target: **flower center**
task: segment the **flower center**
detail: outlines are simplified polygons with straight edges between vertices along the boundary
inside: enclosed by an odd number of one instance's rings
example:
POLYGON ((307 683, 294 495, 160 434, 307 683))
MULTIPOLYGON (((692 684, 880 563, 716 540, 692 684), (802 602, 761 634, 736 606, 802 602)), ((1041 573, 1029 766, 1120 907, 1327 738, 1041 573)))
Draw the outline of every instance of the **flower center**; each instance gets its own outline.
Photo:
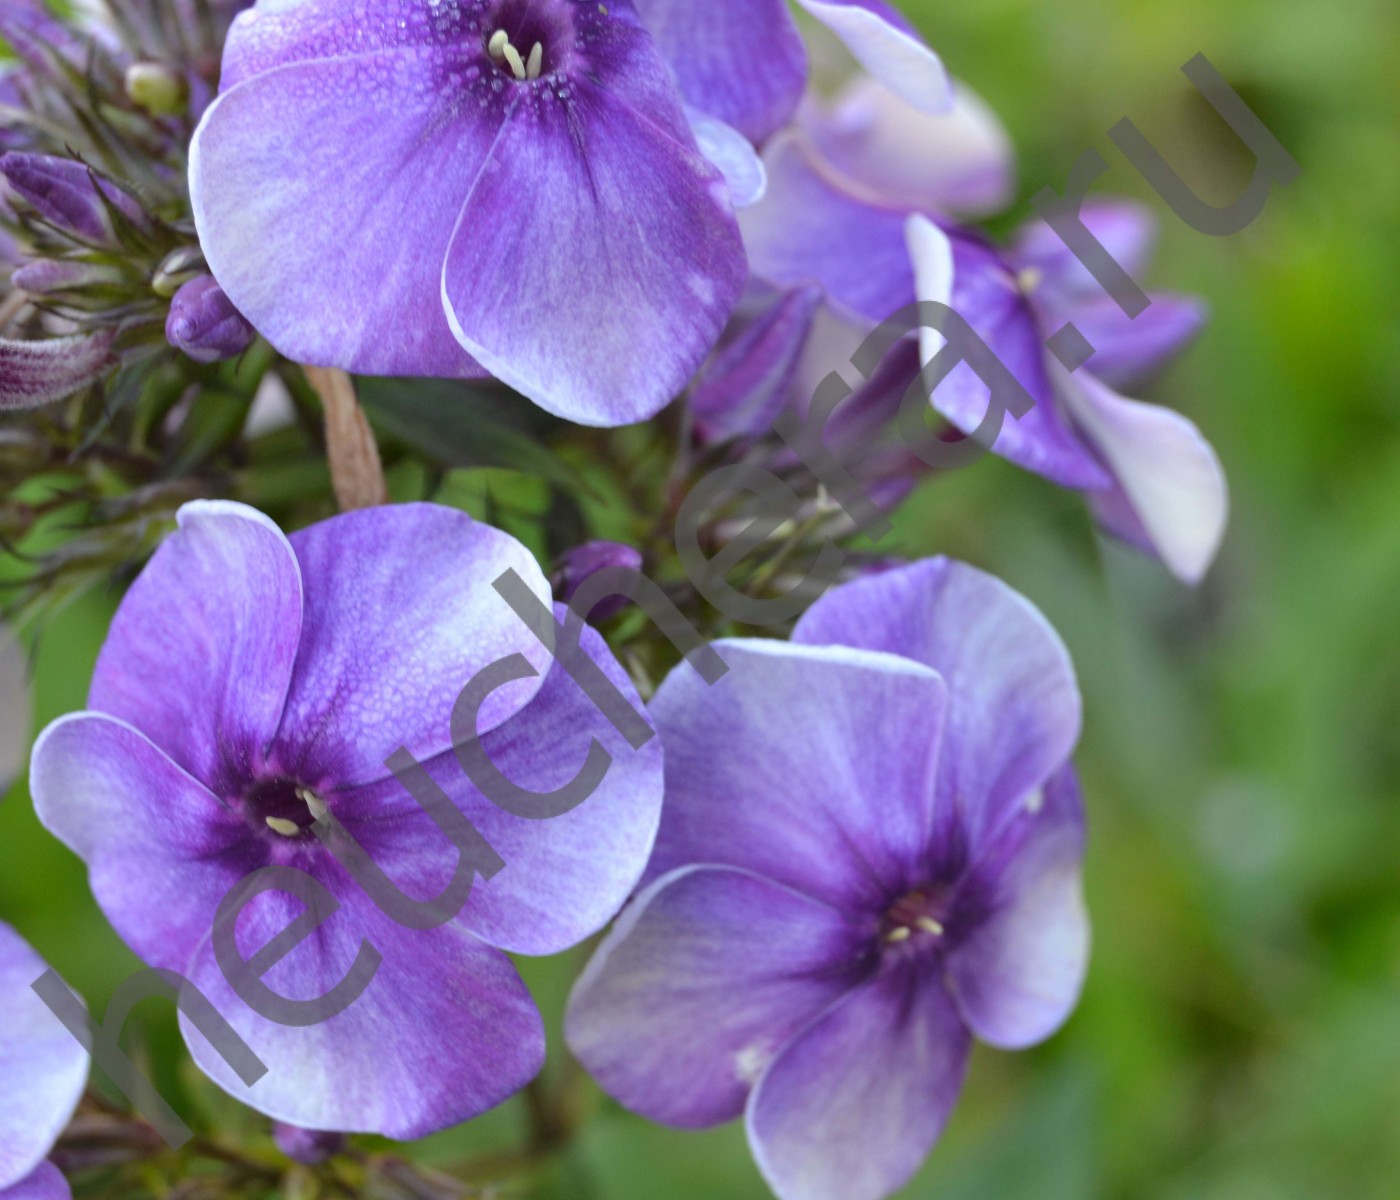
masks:
POLYGON ((911 892, 898 899, 886 912, 881 922, 881 938, 884 944, 891 946, 918 942, 924 944, 940 943, 946 937, 947 897, 936 893, 933 889, 924 889, 911 892))
POLYGON ((314 823, 327 812, 327 805, 314 791, 288 779, 273 779, 256 782, 243 798, 242 809, 247 820, 257 830, 271 832, 285 838, 297 838, 306 834, 314 823))
POLYGON ((517 81, 534 80, 540 78, 544 61, 544 47, 542 42, 536 40, 528 51, 528 56, 522 57, 521 51, 512 43, 509 33, 504 29, 498 29, 488 41, 488 51, 493 61, 509 70, 517 81))

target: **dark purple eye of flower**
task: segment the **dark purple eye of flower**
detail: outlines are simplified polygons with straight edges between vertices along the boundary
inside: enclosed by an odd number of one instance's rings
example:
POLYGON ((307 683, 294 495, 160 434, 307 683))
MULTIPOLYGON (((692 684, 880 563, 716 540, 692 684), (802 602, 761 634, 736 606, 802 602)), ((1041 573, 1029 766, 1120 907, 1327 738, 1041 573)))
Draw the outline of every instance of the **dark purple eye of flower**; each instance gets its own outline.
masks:
POLYGON ((881 923, 881 937, 883 942, 890 946, 909 944, 927 948, 934 943, 941 945, 948 931, 948 921, 950 906, 950 890, 945 887, 930 887, 910 892, 899 899, 888 909, 881 923))
POLYGON ((573 62, 576 50, 587 44, 589 32, 596 32, 607 21, 608 11, 605 5, 552 3, 541 5, 524 0, 503 0, 484 23, 487 52, 498 68, 517 81, 531 81, 567 71, 573 62))
POLYGON ((291 839, 309 835, 310 828, 327 810, 324 801, 312 790, 291 779, 278 778, 255 781, 235 806, 255 830, 291 839))

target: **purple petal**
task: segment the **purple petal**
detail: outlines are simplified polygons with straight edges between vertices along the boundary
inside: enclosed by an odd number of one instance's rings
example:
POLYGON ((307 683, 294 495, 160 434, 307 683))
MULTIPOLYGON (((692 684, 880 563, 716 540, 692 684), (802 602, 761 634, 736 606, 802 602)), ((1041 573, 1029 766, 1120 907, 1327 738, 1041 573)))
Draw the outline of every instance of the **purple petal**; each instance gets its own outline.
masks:
MULTIPOLYGON (((456 221, 501 122, 495 107, 480 111, 474 98, 459 106, 457 119, 444 118, 442 103, 458 64, 445 52, 438 58, 421 47, 400 46, 381 28, 366 28, 364 55, 284 66, 228 90, 208 109, 193 139, 189 174, 192 203, 202 249, 212 272, 237 310, 282 353, 298 362, 364 373, 472 377, 483 373, 458 344, 441 309, 441 271, 456 221)), ((254 9, 237 21, 228 59, 236 65, 250 56, 243 44, 257 32, 260 44, 278 44, 274 29, 300 16, 338 12, 342 5, 304 4, 285 13, 254 9)), ((414 31, 431 10, 415 7, 414 31)))
POLYGON ((117 362, 111 351, 113 339, 109 332, 36 341, 22 341, 0 338, 0 412, 34 408, 63 399, 100 380, 117 362))
POLYGON ((854 188, 866 191, 872 199, 911 210, 952 213, 971 218, 1000 212, 1010 201, 1014 187, 1015 159, 1008 133, 991 109, 974 93, 961 84, 956 90, 953 111, 933 117, 911 106, 874 79, 860 75, 831 102, 809 101, 801 111, 802 127, 822 157, 854 188))
MULTIPOLYGON (((0 921, 0 1009, 5 1015, 0 1027, 0 1077, 6 1084, 0 1091, 0 1190, 22 1181, 33 1186, 35 1177, 29 1175, 39 1167, 76 1109, 88 1076, 89 1059, 85 1050, 31 988, 31 984, 45 974, 49 967, 9 926, 0 921)), ((46 1173, 41 1170, 38 1179, 44 1184, 46 1173)), ((30 1193, 42 1197, 43 1190, 30 1193)))
POLYGON ((823 173, 798 136, 786 134, 774 140, 763 155, 770 184, 763 200, 739 215, 754 274, 784 288, 819 283, 835 307, 871 323, 882 321, 914 299, 914 277, 905 240, 905 210, 876 204, 842 188, 835 180, 823 173))
MULTIPOLYGON (((558 569, 553 577, 558 595, 565 604, 570 603, 587 581, 601 572, 621 569, 634 572, 642 571, 646 561, 640 551, 627 544, 603 540, 596 540, 574 547, 561 556, 558 569)), ((611 596, 601 601, 585 615, 590 621, 603 622, 625 610, 631 602, 624 596, 611 596)))
POLYGON ((766 171, 751 142, 737 130, 721 121, 698 110, 687 108, 686 115, 702 154, 719 169, 729 187, 732 204, 737 208, 750 206, 762 198, 767 186, 766 171))
MULTIPOLYGON (((537 1074, 544 1061, 544 1034, 538 1011, 510 961, 454 923, 426 933, 407 930, 384 916, 340 868, 322 861, 315 872, 343 907, 263 978, 282 997, 308 1002, 324 995, 345 978, 364 941, 384 957, 366 991, 343 1012, 310 1027, 288 1027, 255 1014, 230 988, 208 942, 197 954, 188 975, 254 1050, 269 1070, 251 1089, 241 1082, 224 1059, 181 1014, 182 1031, 197 1065, 230 1095, 272 1118, 313 1130, 374 1133, 410 1141, 473 1118, 509 1097, 537 1074)), ((238 926, 239 951, 249 958, 302 914, 303 903, 281 893, 268 893, 251 902, 238 926)))
MULTIPOLYGON (((547 410, 584 425, 622 425, 649 418, 675 398, 713 348, 746 283, 747 269, 725 181, 699 152, 678 105, 666 106, 659 86, 653 111, 642 114, 597 83, 584 79, 571 82, 568 97, 508 121, 467 201, 443 271, 442 292, 453 331, 476 360, 547 410)), ((628 61, 640 78, 654 65, 639 53, 628 61)))
MULTIPOLYGON (((548 792, 569 783, 582 768, 594 738, 612 757, 610 768, 595 792, 576 809, 547 820, 532 820, 506 813, 473 786, 451 752, 427 764, 429 772, 506 864, 490 881, 477 880, 459 923, 489 944, 515 953, 549 956, 576 945, 606 925, 632 893, 645 869, 659 823, 664 780, 660 739, 634 751, 561 665, 555 662, 538 694, 520 711, 481 739, 486 755, 509 780, 535 792, 548 792)), ((384 783, 328 797, 332 808, 390 878, 411 895, 437 895, 447 886, 456 859, 441 831, 393 779, 384 783)), ((582 646, 637 711, 644 709, 627 676, 594 629, 584 629, 582 646)))
POLYGON ((172 300, 166 326, 166 341, 198 362, 208 363, 220 362, 241 355, 255 340, 256 334, 245 318, 233 307, 226 294, 212 276, 201 275, 183 285, 172 300))
MULTIPOLYGON (((1080 218, 1089 231, 1128 274, 1136 278, 1148 265, 1156 241, 1157 221, 1151 210, 1138 203, 1117 199, 1092 199, 1081 206, 1080 218)), ((1018 269, 1038 271, 1043 277, 1043 286, 1062 296, 1104 296, 1103 290, 1093 276, 1047 223, 1038 219, 1023 225, 1015 238, 1013 254, 1018 269)))
POLYGON ((687 663, 672 671, 650 706, 666 748, 666 806, 648 878, 694 863, 725 864, 747 869, 839 907, 883 903, 888 892, 913 884, 929 833, 945 688, 935 673, 909 660, 849 650, 757 641, 721 641, 714 646, 731 670, 712 687, 687 663))
MULTIPOLYGON (((947 254, 951 251, 953 269, 952 306, 1033 399, 1034 408, 1021 417, 1007 411, 993 449, 996 454, 1067 487, 1105 486, 1108 481, 1102 467, 1060 413, 1047 370, 1042 331, 1026 295, 1004 260, 980 236, 965 230, 952 230, 946 250, 934 235, 935 227, 926 217, 910 217, 908 236, 920 301, 943 301, 947 285, 947 254)), ((964 433, 974 433, 985 418, 991 392, 968 364, 960 364, 933 392, 932 405, 964 433)), ((941 333, 925 329, 920 340, 926 364, 945 343, 941 333)))
POLYGON ((862 67, 888 89, 921 112, 940 113, 948 111, 953 103, 952 85, 942 61, 926 44, 908 20, 883 0, 797 0, 804 9, 835 32, 845 43, 862 67))
MULTIPOLYGON (((513 653, 522 653, 542 672, 550 656, 492 584, 512 569, 544 605, 552 602, 549 586, 531 553, 512 537, 443 505, 409 504, 350 512, 294 534, 291 539, 304 583, 305 607, 300 652, 278 737, 283 774, 340 789, 387 778, 386 758, 402 747, 423 761, 451 747, 451 716, 459 694, 482 669, 513 653)), ((488 698, 480 714, 483 733, 501 723, 541 690, 541 678, 509 684, 488 698)))
POLYGON ((688 103, 733 127, 759 145, 785 124, 798 105, 807 79, 807 58, 804 43, 782 0, 635 0, 639 14, 674 73, 688 103))
POLYGON ((72 1200, 72 1191, 63 1175, 52 1163, 43 1162, 29 1175, 9 1188, 0 1188, 0 1200, 72 1200))
POLYGON ((10 153, 0 157, 0 175, 18 197, 44 221, 65 232, 92 243, 109 243, 114 235, 113 208, 137 226, 146 227, 149 220, 141 206, 130 194, 100 176, 84 163, 71 159, 32 154, 10 153))
POLYGON ((870 939, 832 908, 759 876, 725 867, 700 866, 676 871, 655 882, 623 915, 575 986, 565 1022, 569 1046, 605 1090, 625 1106, 655 1121, 684 1128, 701 1128, 737 1118, 755 1081, 795 1035, 830 1006, 869 969, 865 952, 870 939))
POLYGON ((1085 841, 1083 804, 1073 770, 1066 768, 1053 777, 1041 792, 1034 793, 1020 816, 974 869, 971 884, 986 912, 977 927, 949 953, 946 965, 949 983, 963 1019, 980 1040, 1004 1049, 1020 1049, 1043 1041, 1065 1022, 1079 999, 1087 969, 1090 936, 1082 889, 1081 866, 1085 841))
POLYGON ((943 557, 845 584, 820 599, 798 623, 792 638, 804 645, 841 646, 900 654, 935 670, 949 685, 943 744, 938 769, 938 794, 946 816, 957 810, 973 846, 982 845, 1015 814, 1026 797, 1069 760, 1081 728, 1081 703, 1073 668, 1063 642, 1030 602, 990 575, 943 557))
POLYGON ((799 287, 764 297, 755 315, 741 314, 733 339, 723 345, 699 376, 689 398, 698 437, 708 442, 767 435, 792 394, 801 358, 823 295, 817 287, 799 287))
POLYGON ((131 948, 150 965, 182 971, 211 930, 219 902, 247 874, 261 865, 246 823, 136 730, 113 717, 83 712, 60 719, 45 730, 34 748, 30 784, 40 822, 89 865, 91 889, 106 917, 131 948))
POLYGON ((120 718, 141 731, 190 774, 222 794, 231 780, 244 778, 249 764, 259 762, 278 727, 297 652, 302 620, 301 574, 287 539, 269 519, 247 506, 222 501, 189 503, 179 511, 179 529, 165 540, 124 599, 113 622, 93 679, 88 706, 120 718))
POLYGON ((891 968, 832 1008, 777 1057, 748 1103, 747 1126, 750 1144, 763 1175, 780 1200, 881 1200, 908 1182, 936 1143, 961 1090, 971 1040, 931 964, 914 961, 891 968))
POLYGON ((1096 351, 1084 365, 1086 370, 1112 387, 1126 387, 1149 377, 1187 346, 1199 333, 1207 319, 1204 303, 1192 297, 1157 293, 1150 293, 1150 306, 1136 318, 1131 318, 1110 298, 1103 297, 1077 302, 1068 315, 1096 351))
POLYGON ((1220 547, 1228 520, 1228 489, 1219 459, 1197 427, 1185 417, 1166 408, 1125 399, 1082 370, 1063 383, 1066 405, 1114 473, 1117 493, 1106 494, 1105 511, 1118 528, 1137 529, 1167 567, 1183 581, 1196 585, 1204 576, 1220 547))

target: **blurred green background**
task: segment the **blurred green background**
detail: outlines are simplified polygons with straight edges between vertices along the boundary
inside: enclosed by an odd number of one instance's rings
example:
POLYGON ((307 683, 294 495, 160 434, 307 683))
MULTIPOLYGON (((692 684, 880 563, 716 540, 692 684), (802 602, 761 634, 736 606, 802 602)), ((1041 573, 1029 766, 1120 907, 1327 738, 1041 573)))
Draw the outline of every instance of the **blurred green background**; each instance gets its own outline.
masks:
MULTIPOLYGON (((1400 430, 1400 16, 1394 1, 1214 0, 987 0, 963 5, 903 0, 953 69, 1001 112, 1022 154, 1021 199, 1063 182, 1077 156, 1094 146, 1115 165, 1101 187, 1150 199, 1163 215, 1160 262, 1150 282, 1204 295, 1215 310, 1208 334, 1151 394, 1191 414, 1218 448, 1233 482, 1233 524, 1221 561, 1199 592, 1182 590, 1160 569, 1094 537, 1080 501, 993 460, 927 486, 899 521, 904 553, 951 552, 998 573, 1040 605, 1070 642, 1086 693, 1086 733, 1080 758, 1093 822, 1087 881, 1097 943, 1084 1004, 1062 1035, 1027 1055, 977 1051, 963 1105, 908 1197, 965 1200, 1156 1197, 1226 1200, 1362 1200, 1400 1197, 1400 430), (1250 169, 1236 142, 1178 71, 1198 51, 1207 54, 1305 168, 1246 233, 1220 241, 1190 231, 1149 195, 1104 135, 1128 115, 1208 197, 1233 199, 1250 169)), ((765 1197, 737 1128, 695 1136, 650 1127, 590 1095, 590 1116, 575 1148, 536 1194, 620 1200, 765 1197)), ((99 1009, 135 962, 95 911, 77 862, 37 828, 22 779, 0 809, 0 908, 99 1009)), ((91 596, 50 627, 37 656, 36 723, 79 707, 114 598, 91 596)), ((511 1145, 525 1120, 520 1101, 421 1150, 444 1161, 511 1145)), ((170 1015, 149 1004, 136 1042, 150 1044, 170 1086, 180 1086, 170 1015)), ((555 1025, 577 959, 526 966, 555 1025)))

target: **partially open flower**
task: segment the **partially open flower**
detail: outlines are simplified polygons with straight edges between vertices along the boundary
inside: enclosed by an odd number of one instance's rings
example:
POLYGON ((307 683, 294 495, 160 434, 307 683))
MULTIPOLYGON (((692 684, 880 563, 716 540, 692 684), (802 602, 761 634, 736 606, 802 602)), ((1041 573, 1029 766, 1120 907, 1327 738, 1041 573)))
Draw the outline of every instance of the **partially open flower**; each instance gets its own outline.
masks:
POLYGON ((184 284, 173 298, 166 327, 166 336, 170 344, 199 362, 211 363, 238 357, 256 340, 256 331, 237 310, 212 276, 201 275, 184 284))

